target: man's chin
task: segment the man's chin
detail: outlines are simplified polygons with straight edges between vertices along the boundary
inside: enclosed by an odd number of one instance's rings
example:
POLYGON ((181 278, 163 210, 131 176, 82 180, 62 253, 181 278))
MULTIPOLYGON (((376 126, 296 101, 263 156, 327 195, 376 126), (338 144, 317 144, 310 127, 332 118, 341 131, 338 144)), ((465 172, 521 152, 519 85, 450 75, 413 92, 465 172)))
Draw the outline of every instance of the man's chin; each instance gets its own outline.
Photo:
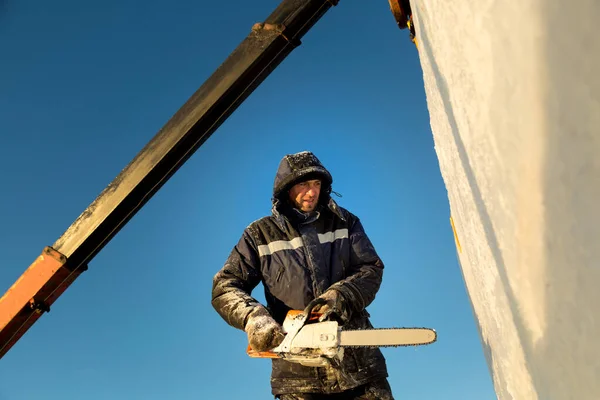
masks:
POLYGON ((312 205, 302 207, 301 210, 304 212, 310 212, 315 210, 316 206, 316 204, 310 204, 312 205))

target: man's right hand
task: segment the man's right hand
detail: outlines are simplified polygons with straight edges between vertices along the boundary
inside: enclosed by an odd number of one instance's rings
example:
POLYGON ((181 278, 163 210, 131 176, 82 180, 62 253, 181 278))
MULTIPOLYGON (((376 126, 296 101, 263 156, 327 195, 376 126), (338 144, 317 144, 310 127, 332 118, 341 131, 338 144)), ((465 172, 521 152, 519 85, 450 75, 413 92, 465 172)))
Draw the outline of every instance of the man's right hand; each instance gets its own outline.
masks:
POLYGON ((282 342, 285 336, 282 328, 271 316, 267 310, 262 306, 257 306, 257 308, 250 313, 248 320, 244 329, 248 336, 249 343, 253 350, 261 352, 275 348, 282 342))

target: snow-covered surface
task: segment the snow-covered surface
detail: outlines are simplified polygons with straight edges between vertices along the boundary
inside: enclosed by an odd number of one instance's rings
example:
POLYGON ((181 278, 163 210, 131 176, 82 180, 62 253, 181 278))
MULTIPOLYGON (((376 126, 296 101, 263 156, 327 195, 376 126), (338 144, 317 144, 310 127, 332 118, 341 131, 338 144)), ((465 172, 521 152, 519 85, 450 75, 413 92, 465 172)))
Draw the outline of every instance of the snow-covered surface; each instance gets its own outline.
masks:
POLYGON ((600 155, 600 43, 597 25, 600 18, 600 2, 596 0, 560 1, 418 0, 412 2, 432 129, 441 168, 460 245, 459 258, 499 400, 600 399, 600 155))

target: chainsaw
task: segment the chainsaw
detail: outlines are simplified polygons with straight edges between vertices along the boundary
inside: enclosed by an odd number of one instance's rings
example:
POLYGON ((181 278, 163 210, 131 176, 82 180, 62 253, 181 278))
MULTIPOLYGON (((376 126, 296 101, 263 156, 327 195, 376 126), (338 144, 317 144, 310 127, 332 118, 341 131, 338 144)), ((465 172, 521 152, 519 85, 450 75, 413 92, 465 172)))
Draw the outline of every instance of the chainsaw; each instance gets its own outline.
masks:
POLYGON ((344 347, 393 347, 426 345, 434 343, 437 339, 437 333, 434 329, 413 327, 395 328, 381 328, 350 330, 345 330, 334 320, 320 321, 321 313, 311 311, 319 302, 315 302, 304 310, 291 310, 287 313, 282 326, 285 337, 281 344, 271 350, 260 352, 253 350, 249 344, 246 353, 253 358, 279 358, 313 367, 339 364, 342 360, 344 355, 344 347))

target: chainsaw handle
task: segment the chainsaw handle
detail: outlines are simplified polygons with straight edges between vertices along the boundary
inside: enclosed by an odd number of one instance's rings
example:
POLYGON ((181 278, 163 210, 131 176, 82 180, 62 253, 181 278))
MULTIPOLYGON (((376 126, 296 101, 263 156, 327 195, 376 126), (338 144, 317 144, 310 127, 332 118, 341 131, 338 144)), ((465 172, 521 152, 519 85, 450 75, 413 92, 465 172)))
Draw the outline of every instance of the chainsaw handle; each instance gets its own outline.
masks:
POLYGON ((309 303, 305 308, 303 312, 307 321, 313 319, 310 317, 312 317, 318 313, 313 313, 313 309, 317 306, 323 305, 327 304, 327 300, 324 299, 320 297, 318 297, 309 302, 309 303))

